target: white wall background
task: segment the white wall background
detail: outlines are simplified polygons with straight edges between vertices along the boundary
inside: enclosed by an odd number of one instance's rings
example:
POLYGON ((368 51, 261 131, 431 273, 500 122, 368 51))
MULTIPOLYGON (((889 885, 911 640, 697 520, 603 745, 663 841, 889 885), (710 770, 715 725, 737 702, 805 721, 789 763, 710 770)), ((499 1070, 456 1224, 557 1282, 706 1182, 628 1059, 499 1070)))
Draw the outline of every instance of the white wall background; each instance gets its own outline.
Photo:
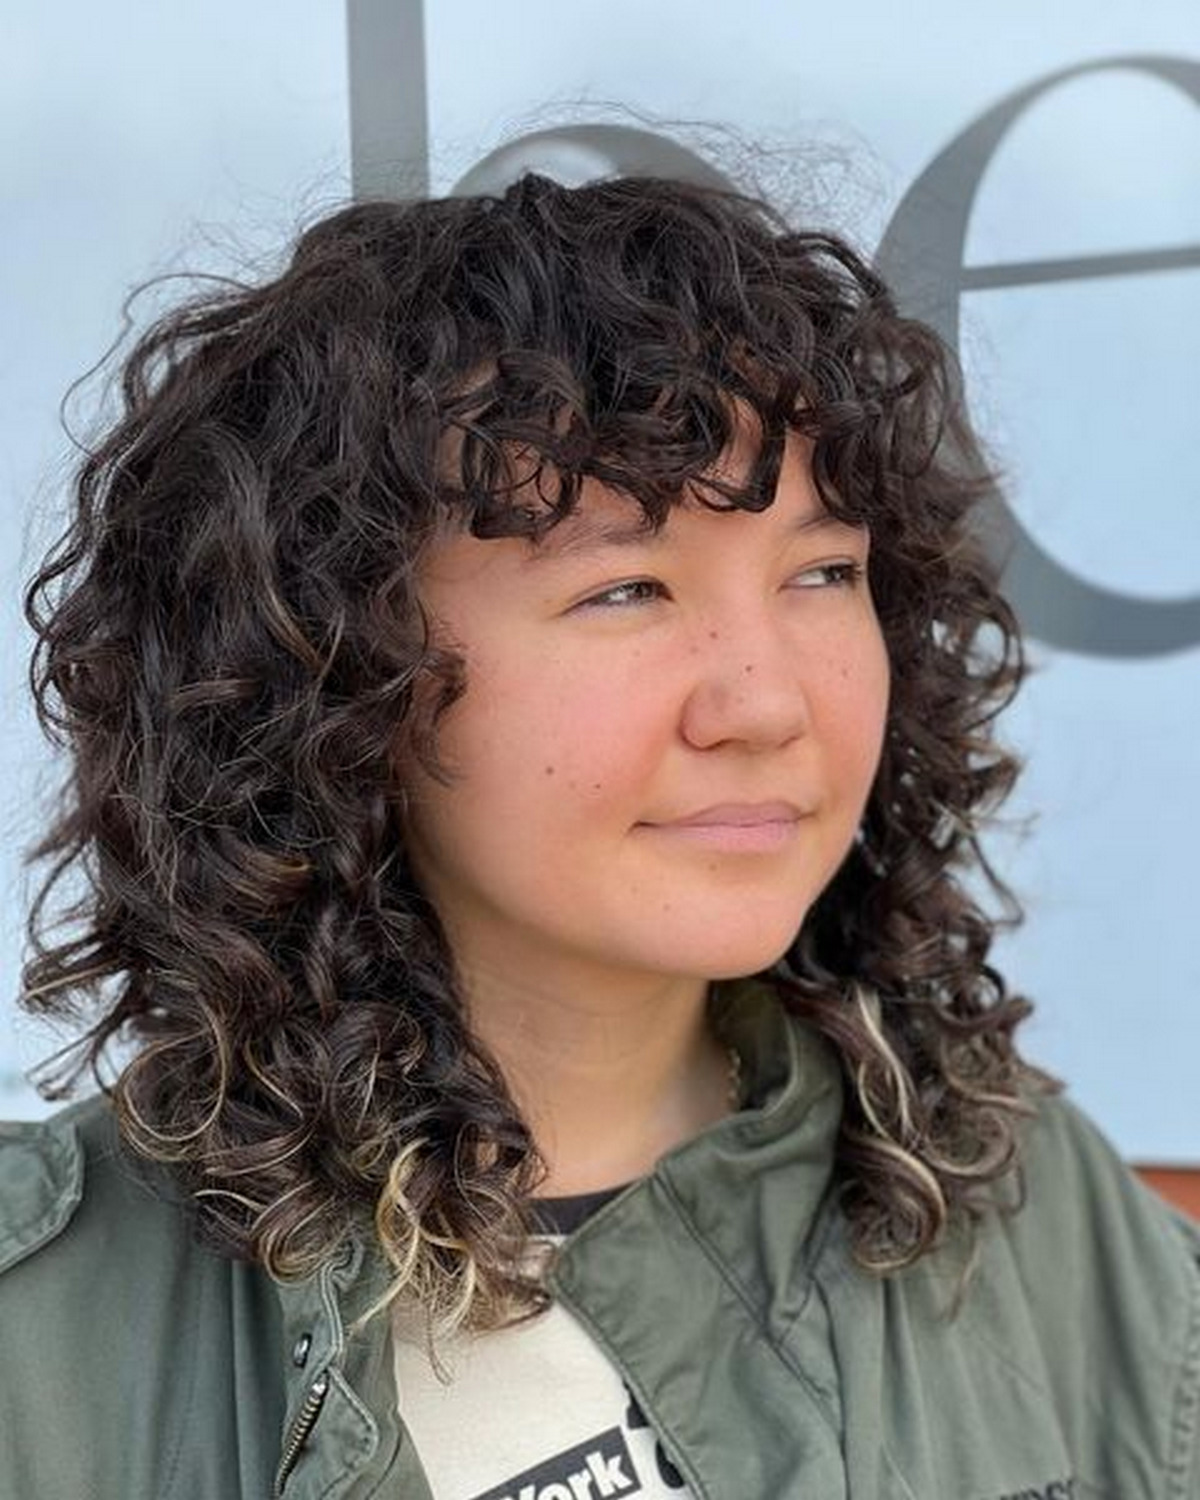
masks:
MULTIPOLYGON (((68 453, 55 413, 66 386, 99 357, 120 328, 119 304, 130 285, 172 266, 217 271, 271 251, 297 223, 350 192, 346 20, 339 0, 159 6, 144 0, 107 0, 104 6, 11 4, 0 60, 0 193, 7 233, 0 238, 0 483, 3 487, 0 688, 7 732, 0 744, 0 997, 16 993, 25 892, 18 851, 38 829, 35 794, 51 773, 24 699, 27 641, 17 601, 60 493, 68 453)), ((732 125, 743 139, 775 149, 762 170, 870 250, 908 187, 933 157, 997 100, 1061 67, 1147 53, 1200 61, 1200 12, 1192 0, 1058 0, 970 6, 935 0, 898 11, 881 0, 846 7, 704 0, 521 1, 437 0, 424 20, 430 187, 444 192, 497 144, 529 130, 646 114, 661 133, 686 120, 732 125)), ((1027 927, 1000 950, 1011 980, 1040 1003, 1026 1045, 1060 1073, 1128 1155, 1144 1160, 1200 1162, 1200 963, 1192 937, 1200 648, 1118 659, 1032 644, 1039 672, 1009 723, 1009 736, 1031 759, 1013 819, 1038 818, 1031 837, 998 840, 994 852, 1030 912, 1027 927)), ((1044 549, 1090 581, 1153 601, 1200 594, 1200 479, 1193 454, 1200 393, 1200 264, 1169 271, 968 292, 962 300, 963 350, 973 408, 1009 477, 1015 511, 1044 549)), ((976 264, 1200 245, 1200 108, 1159 82, 1128 69, 1078 77, 1034 104, 1004 140, 975 199, 965 259, 976 264)), ((32 1114, 43 1107, 18 1079, 47 1041, 10 1021, 0 1035, 0 1114, 32 1114)), ((387 0, 353 0, 358 16, 387 24, 387 0)), ((68 406, 76 424, 94 412, 94 392, 68 406)))

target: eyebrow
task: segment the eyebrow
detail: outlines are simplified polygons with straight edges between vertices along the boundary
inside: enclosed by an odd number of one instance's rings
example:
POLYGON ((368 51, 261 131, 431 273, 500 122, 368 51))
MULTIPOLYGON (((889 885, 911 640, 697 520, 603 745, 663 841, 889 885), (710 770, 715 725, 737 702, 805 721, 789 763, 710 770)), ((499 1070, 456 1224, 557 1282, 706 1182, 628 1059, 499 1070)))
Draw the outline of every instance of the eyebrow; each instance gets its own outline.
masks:
MULTIPOLYGON (((655 529, 640 520, 633 522, 582 522, 565 535, 559 534, 560 527, 553 528, 533 550, 530 561, 543 561, 591 555, 605 550, 639 546, 654 547, 665 543, 665 527, 655 529)), ((854 523, 844 521, 825 509, 800 518, 789 530, 789 535, 797 535, 823 529, 854 529, 854 523)), ((569 525, 576 519, 572 517, 560 525, 569 525)))

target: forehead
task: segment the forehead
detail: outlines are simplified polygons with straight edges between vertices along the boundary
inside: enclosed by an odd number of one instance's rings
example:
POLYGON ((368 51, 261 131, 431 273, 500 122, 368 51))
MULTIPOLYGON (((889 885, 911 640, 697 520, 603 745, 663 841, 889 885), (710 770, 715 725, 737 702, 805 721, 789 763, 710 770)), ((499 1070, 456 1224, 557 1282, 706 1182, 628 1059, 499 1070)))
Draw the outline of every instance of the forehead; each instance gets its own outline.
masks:
MULTIPOLYGON (((530 545, 530 562, 577 558, 625 548, 646 551, 663 550, 683 532, 697 539, 707 538, 711 546, 724 547, 732 541, 730 529, 721 523, 740 516, 742 524, 761 518, 761 528, 780 536, 843 524, 826 508, 813 481, 808 448, 798 440, 787 448, 773 499, 764 512, 754 512, 738 507, 714 506, 710 493, 698 490, 683 495, 657 526, 634 498, 591 480, 581 486, 578 506, 566 517, 530 545), (699 526, 688 524, 693 517, 705 524, 699 526)), ((735 480, 738 476, 728 471, 719 477, 735 480)))

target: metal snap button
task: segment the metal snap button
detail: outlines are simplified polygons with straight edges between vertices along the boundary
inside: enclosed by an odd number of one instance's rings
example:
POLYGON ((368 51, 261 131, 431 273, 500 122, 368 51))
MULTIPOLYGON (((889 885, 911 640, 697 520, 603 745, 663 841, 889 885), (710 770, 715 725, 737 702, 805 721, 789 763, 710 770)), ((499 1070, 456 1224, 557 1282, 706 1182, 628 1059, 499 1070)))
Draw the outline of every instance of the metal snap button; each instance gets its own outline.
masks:
POLYGON ((307 1363, 312 1343, 312 1334, 306 1332, 296 1339, 292 1353, 292 1362, 296 1368, 303 1369, 307 1363))

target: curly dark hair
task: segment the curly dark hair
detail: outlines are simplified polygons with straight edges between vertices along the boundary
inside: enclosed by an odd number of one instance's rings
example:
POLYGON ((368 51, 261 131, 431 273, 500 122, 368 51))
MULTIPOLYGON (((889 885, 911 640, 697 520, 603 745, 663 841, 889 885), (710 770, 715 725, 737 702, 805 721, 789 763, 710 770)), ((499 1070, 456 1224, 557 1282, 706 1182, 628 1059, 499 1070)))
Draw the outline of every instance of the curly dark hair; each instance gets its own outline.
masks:
POLYGON ((812 438, 815 481, 831 512, 871 529, 870 580, 893 671, 887 738, 860 839, 815 905, 774 980, 787 1005, 835 1043, 848 1085, 837 1167, 856 1255, 878 1270, 908 1263, 938 1241, 951 1219, 976 1220, 1016 1168, 1018 1124, 1042 1078, 1017 1055, 1012 1033, 1029 1009, 986 961, 996 927, 967 889, 984 863, 977 829, 1010 788, 1017 767, 992 738, 992 722, 1023 674, 1018 630, 968 522, 990 480, 962 413, 954 364, 931 329, 901 316, 880 279, 836 236, 794 230, 755 199, 666 180, 625 178, 569 189, 530 174, 501 196, 352 205, 304 232, 284 273, 263 286, 224 283, 160 318, 123 365, 123 414, 79 469, 72 520, 27 591, 26 612, 38 635, 31 676, 42 728, 71 753, 71 775, 48 832, 27 857, 54 861, 31 912, 23 1005, 83 1027, 82 1038, 43 1072, 43 1092, 63 1097, 90 1067, 111 1094, 126 1138, 138 1152, 171 1166, 211 1244, 288 1277, 309 1272, 370 1217, 397 1278, 450 1322, 493 1323, 537 1295, 514 1274, 541 1163, 497 1066, 468 1031, 444 934, 410 873, 396 817, 398 728, 435 770, 437 717, 464 689, 462 663, 432 640, 415 584, 421 543, 450 520, 481 536, 538 535, 569 513, 587 476, 629 493, 660 526, 687 486, 707 482, 710 504, 759 510, 771 502, 787 430, 812 438), (762 438, 744 484, 712 480, 741 409, 754 412, 762 438), (537 507, 514 479, 514 454, 554 475, 537 507), (83 876, 84 893, 51 918, 50 894, 65 875, 83 876), (114 1038, 134 1045, 115 1081, 102 1066, 114 1038))

